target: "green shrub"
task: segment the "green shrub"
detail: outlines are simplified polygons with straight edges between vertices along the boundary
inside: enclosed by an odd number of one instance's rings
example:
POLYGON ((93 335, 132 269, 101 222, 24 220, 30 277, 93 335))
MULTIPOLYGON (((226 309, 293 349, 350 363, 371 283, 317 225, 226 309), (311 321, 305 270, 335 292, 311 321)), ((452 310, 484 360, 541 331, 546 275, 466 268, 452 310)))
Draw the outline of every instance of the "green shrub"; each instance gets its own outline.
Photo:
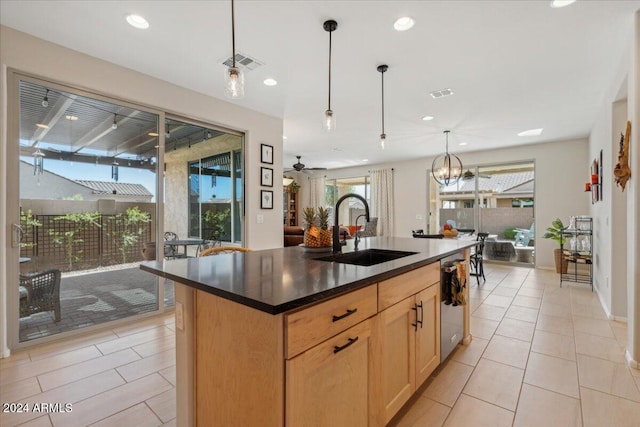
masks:
POLYGON ((508 228, 504 230, 503 235, 505 239, 510 240, 515 240, 516 235, 517 233, 516 229, 512 227, 513 228, 508 228))

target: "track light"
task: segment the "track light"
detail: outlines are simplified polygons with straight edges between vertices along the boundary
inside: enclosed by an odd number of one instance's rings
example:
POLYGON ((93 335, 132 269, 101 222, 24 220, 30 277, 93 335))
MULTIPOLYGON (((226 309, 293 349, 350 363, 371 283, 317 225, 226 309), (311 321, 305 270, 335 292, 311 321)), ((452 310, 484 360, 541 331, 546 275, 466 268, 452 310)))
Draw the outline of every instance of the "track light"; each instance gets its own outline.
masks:
POLYGON ((111 127, 114 131, 115 130, 118 128, 118 125, 116 121, 117 118, 117 114, 114 114, 114 117, 113 122, 111 127))
POLYGON ((46 92, 42 101, 41 106, 47 108, 49 104, 48 95, 49 89, 46 89, 46 92))

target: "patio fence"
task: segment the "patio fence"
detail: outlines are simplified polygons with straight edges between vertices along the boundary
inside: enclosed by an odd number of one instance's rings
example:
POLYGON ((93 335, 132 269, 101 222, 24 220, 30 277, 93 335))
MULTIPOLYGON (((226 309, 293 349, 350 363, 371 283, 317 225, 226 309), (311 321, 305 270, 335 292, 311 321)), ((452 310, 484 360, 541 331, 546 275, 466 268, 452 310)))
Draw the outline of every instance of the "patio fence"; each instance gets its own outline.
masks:
POLYGON ((30 258, 30 262, 21 264, 21 272, 40 271, 51 268, 56 268, 62 271, 74 271, 139 261, 143 260, 141 252, 145 242, 155 240, 153 232, 154 225, 152 221, 133 226, 137 229, 142 227, 142 231, 138 236, 136 241, 122 247, 122 234, 126 231, 124 222, 118 220, 118 215, 98 214, 96 221, 98 225, 88 225, 80 228, 76 222, 60 219, 61 215, 35 215, 31 216, 41 225, 27 225, 24 221, 21 225, 24 231, 20 256, 30 258), (68 241, 72 240, 71 244, 56 243, 56 236, 68 236, 68 241), (73 251, 70 257, 69 248, 73 251))

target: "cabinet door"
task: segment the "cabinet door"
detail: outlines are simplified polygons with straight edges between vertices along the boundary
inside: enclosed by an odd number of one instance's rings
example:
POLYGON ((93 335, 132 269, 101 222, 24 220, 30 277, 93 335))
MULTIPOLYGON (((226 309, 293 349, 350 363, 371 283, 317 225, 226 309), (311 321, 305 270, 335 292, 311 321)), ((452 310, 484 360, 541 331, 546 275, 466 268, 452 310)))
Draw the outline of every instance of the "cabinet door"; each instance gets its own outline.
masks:
POLYGON ((419 322, 416 334, 416 389, 424 382, 440 363, 440 283, 429 287, 416 295, 417 313, 419 322))
POLYGON ((382 389, 381 396, 383 400, 383 413, 384 424, 387 424, 390 420, 411 396, 415 389, 415 325, 416 320, 415 297, 411 296, 388 308, 380 313, 380 334, 382 353, 382 389))
POLYGON ((294 358, 286 361, 286 426, 367 426, 369 422, 370 407, 369 402, 373 370, 371 320, 369 319, 354 326, 342 333, 308 350, 294 358))

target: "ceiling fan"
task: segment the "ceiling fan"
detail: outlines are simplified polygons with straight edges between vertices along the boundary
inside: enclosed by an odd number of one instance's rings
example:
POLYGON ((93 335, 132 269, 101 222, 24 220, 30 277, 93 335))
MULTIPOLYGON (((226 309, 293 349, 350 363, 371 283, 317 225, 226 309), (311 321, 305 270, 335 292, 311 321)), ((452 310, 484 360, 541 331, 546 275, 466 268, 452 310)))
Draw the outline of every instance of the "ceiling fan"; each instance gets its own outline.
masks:
POLYGON ((315 168, 306 167, 305 164, 301 163, 301 155, 296 155, 297 161, 298 162, 292 165, 292 169, 287 170, 290 171, 296 170, 294 171, 300 172, 304 170, 306 171, 315 170, 325 170, 328 168, 320 167, 313 167, 315 168))
MULTIPOLYGON (((470 180, 474 179, 476 175, 469 169, 462 174, 462 180, 470 180)), ((478 177, 488 179, 492 177, 489 175, 485 175, 479 174, 478 177)))

